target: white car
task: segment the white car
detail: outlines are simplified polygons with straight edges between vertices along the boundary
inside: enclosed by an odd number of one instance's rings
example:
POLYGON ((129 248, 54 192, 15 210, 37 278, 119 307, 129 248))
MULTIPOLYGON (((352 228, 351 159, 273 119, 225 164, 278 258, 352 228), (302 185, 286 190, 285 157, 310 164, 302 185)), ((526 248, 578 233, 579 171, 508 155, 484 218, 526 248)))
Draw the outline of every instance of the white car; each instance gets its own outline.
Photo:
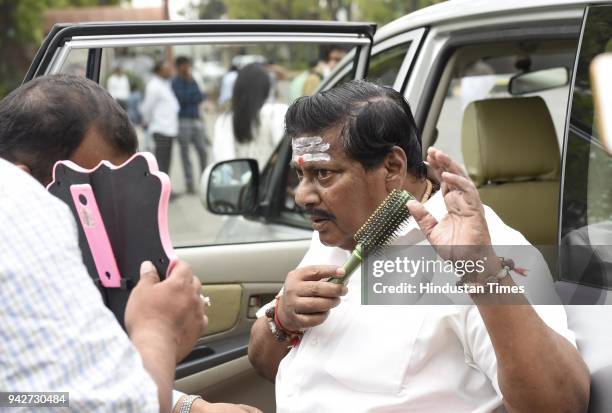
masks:
MULTIPOLYGON (((278 80, 277 98, 283 100, 290 81, 306 68, 306 60, 316 57, 317 45, 343 43, 354 48, 320 86, 322 91, 350 78, 369 78, 402 91, 412 109, 422 137, 423 150, 434 144, 465 164, 483 198, 509 224, 525 234, 533 244, 549 246, 548 258, 561 295, 571 302, 612 303, 611 235, 607 223, 612 219, 612 160, 599 145, 593 125, 592 99, 588 71, 589 61, 612 45, 612 3, 601 1, 540 0, 502 1, 451 0, 407 15, 377 30, 375 25, 362 23, 251 21, 124 23, 57 25, 45 40, 26 77, 26 81, 42 74, 62 72, 71 62, 82 61, 89 77, 98 81, 104 68, 105 50, 121 48, 146 53, 148 48, 178 45, 210 48, 213 60, 247 54, 264 55, 268 61, 282 66, 288 78, 278 80), (574 260, 571 255, 574 247, 586 249, 588 260, 574 260)), ((222 180, 206 179, 204 198, 210 211, 228 216, 221 221, 204 212, 196 199, 170 205, 171 235, 180 241, 179 255, 193 266, 215 304, 210 311, 210 330, 189 358, 177 368, 177 387, 187 392, 206 394, 208 399, 248 403, 272 412, 274 408, 274 386, 255 375, 246 357, 249 332, 257 309, 278 292, 287 273, 296 266, 309 245, 311 230, 293 201, 294 173, 290 165, 291 145, 283 139, 267 164, 257 167, 243 161, 229 161, 229 168, 251 169, 251 179, 244 185, 214 185, 222 180)), ((577 332, 578 344, 593 374, 590 412, 604 412, 612 410, 612 357, 610 333, 612 307, 593 306, 581 309, 568 308, 570 326, 577 332)), ((214 175, 219 165, 209 167, 206 177, 214 175)))

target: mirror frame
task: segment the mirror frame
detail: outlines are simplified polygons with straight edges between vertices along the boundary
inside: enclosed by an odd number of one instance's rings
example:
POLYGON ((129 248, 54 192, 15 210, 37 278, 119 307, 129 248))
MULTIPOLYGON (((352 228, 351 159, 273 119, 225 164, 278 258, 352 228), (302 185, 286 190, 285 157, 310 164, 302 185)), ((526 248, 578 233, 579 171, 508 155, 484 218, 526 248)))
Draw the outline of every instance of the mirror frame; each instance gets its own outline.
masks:
POLYGON ((508 93, 512 96, 521 96, 532 93, 535 93, 569 85, 571 79, 571 75, 570 71, 567 67, 563 66, 549 68, 532 71, 519 73, 514 75, 509 79, 508 84, 508 93), (512 91, 513 85, 517 80, 526 75, 544 71, 551 70, 552 69, 564 69, 566 76, 566 81, 564 84, 532 90, 521 93, 516 93, 512 91))
POLYGON ((258 162, 254 159, 248 158, 238 158, 214 163, 206 167, 205 171, 202 173, 200 197, 203 205, 209 213, 224 216, 256 215, 258 208, 260 177, 258 162), (254 203, 247 208, 233 212, 225 212, 223 213, 215 211, 211 208, 210 197, 210 182, 213 171, 217 168, 224 164, 242 162, 247 161, 251 170, 251 181, 250 185, 255 192, 254 197, 254 203))

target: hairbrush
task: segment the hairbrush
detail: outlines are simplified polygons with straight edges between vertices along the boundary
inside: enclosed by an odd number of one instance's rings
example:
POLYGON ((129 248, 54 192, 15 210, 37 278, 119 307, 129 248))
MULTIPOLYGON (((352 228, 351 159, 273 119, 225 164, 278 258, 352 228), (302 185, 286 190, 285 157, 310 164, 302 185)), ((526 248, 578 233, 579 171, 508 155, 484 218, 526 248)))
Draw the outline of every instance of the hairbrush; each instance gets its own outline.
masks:
POLYGON ((377 208, 355 234, 354 239, 357 244, 351 255, 342 267, 345 271, 345 276, 341 278, 332 278, 328 281, 338 284, 342 284, 346 285, 351 275, 367 255, 375 253, 392 242, 395 237, 404 229, 410 216, 406 203, 415 197, 407 191, 394 189, 377 208))

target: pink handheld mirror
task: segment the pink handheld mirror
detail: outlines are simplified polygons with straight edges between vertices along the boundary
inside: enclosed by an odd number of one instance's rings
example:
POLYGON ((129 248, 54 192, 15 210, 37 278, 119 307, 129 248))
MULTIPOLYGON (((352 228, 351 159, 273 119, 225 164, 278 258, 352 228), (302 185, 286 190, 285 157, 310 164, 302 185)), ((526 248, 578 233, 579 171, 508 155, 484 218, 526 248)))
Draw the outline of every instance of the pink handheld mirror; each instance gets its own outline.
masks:
POLYGON ((125 306, 130 292, 138 281, 140 264, 146 260, 153 262, 162 280, 169 273, 177 258, 172 246, 168 230, 168 205, 171 188, 169 177, 159 170, 154 155, 144 152, 136 154, 120 166, 115 166, 104 160, 96 168, 89 170, 82 168, 70 161, 57 161, 53 171, 53 180, 47 187, 48 191, 64 201, 70 208, 76 219, 79 232, 79 243, 85 265, 101 293, 104 301, 123 326, 125 306))

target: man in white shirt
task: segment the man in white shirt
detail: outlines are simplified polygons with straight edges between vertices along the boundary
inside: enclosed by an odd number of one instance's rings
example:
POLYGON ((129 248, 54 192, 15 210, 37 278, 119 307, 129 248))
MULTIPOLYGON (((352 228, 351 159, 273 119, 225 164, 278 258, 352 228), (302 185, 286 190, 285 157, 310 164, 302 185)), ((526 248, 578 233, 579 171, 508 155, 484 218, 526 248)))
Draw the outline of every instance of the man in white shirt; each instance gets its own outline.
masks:
POLYGON ((152 77, 147 84, 144 98, 141 108, 144 123, 147 128, 147 133, 152 134, 155 144, 155 153, 160 171, 168 173, 170 169, 173 141, 177 137, 179 129, 178 116, 180 107, 179 103, 172 89, 171 82, 171 78, 173 75, 173 65, 166 61, 160 61, 155 64, 152 77))
POLYGON ((222 78, 219 95, 218 104, 223 107, 231 100, 233 92, 234 85, 238 74, 238 69, 236 65, 232 64, 228 70, 228 71, 222 78))
POLYGON ((117 65, 114 69, 112 73, 107 80, 107 89, 110 94, 119 104, 123 109, 127 111, 128 107, 128 101, 130 97, 130 85, 128 76, 125 73, 120 65, 117 65))
POLYGON ((129 338, 121 329, 114 316, 104 305, 81 260, 74 219, 65 204, 45 191, 41 185, 21 170, 0 158, 0 196, 3 200, 0 206, 0 286, 0 387, 3 391, 22 392, 68 392, 69 407, 74 411, 102 412, 111 411, 134 411, 153 412, 169 410, 176 361, 187 355, 203 327, 203 314, 198 295, 198 281, 183 263, 162 283, 151 263, 141 269, 141 280, 133 291, 127 306, 125 319, 129 338))
MULTIPOLYGON (((352 277, 346 287, 327 282, 326 278, 343 276, 342 265, 355 245, 354 234, 392 189, 403 189, 413 193, 436 220, 454 222, 456 226, 441 233, 447 245, 456 245, 474 235, 469 220, 458 221, 457 210, 447 211, 444 190, 431 195, 432 185, 428 180, 414 121, 407 104, 399 92, 362 81, 354 81, 297 102, 289 108, 286 119, 287 134, 291 137, 300 184, 296 190, 296 202, 306 209, 315 230, 310 249, 296 270, 288 273, 281 296, 261 311, 251 333, 249 358, 259 373, 276 382, 278 412, 489 412, 504 408, 511 412, 583 412, 588 400, 589 374, 576 349, 572 332, 568 330, 563 307, 499 306, 482 305, 480 296, 474 296, 475 305, 415 306, 361 306, 359 269, 352 277)), ((522 235, 508 227, 487 207, 485 216, 495 244, 528 244, 522 235)), ((402 245, 426 244, 428 239, 413 220, 396 242, 402 245)), ((498 261, 492 259, 482 275, 497 275, 502 268, 498 261)), ((500 283, 513 283, 507 276, 500 283)))

